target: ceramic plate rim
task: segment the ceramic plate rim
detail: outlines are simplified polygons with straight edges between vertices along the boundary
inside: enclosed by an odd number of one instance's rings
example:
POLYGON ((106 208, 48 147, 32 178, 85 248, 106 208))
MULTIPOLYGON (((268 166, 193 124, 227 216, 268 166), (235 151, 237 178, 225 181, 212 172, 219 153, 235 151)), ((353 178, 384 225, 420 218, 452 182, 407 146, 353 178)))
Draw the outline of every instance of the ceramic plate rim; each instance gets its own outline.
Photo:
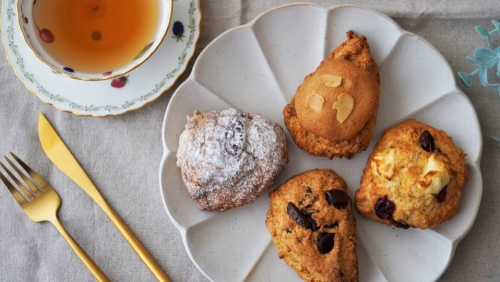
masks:
POLYGON ((483 187, 483 179, 480 165, 483 149, 483 143, 482 132, 476 110, 468 97, 462 91, 457 84, 456 78, 450 65, 443 55, 431 44, 423 38, 402 28, 390 17, 378 11, 361 6, 348 4, 344 4, 327 7, 315 4, 299 2, 300 3, 294 3, 282 5, 265 11, 257 16, 248 23, 234 27, 222 33, 209 43, 202 51, 196 60, 190 75, 177 89, 172 96, 167 107, 162 126, 162 142, 164 151, 160 162, 159 173, 159 186, 163 204, 166 211, 171 221, 181 234, 184 247, 190 259, 200 272, 210 281, 214 281, 200 266, 194 258, 186 241, 186 228, 179 224, 171 214, 167 204, 163 186, 163 173, 167 158, 172 153, 169 149, 166 142, 167 124, 167 118, 173 107, 171 101, 176 98, 180 90, 186 84, 193 80, 195 75, 195 71, 201 59, 214 43, 231 32, 241 29, 252 28, 263 16, 281 9, 299 6, 309 6, 322 9, 328 12, 338 9, 347 8, 354 8, 361 9, 380 16, 389 21, 401 32, 401 37, 405 36, 415 37, 430 47, 445 63, 448 72, 452 74, 455 90, 457 94, 461 95, 473 110, 475 124, 479 132, 479 149, 477 158, 471 164, 479 173, 479 193, 473 214, 468 223, 465 231, 456 238, 450 240, 452 245, 450 254, 445 266, 436 278, 439 279, 448 268, 454 255, 457 245, 469 232, 476 220, 482 197, 483 187))

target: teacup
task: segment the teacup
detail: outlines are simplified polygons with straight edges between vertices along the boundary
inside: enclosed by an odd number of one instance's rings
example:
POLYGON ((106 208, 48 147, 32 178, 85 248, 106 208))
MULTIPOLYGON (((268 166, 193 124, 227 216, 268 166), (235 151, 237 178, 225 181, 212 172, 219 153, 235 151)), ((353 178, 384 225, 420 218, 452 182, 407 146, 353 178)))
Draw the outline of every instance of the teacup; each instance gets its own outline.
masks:
POLYGON ((121 76, 142 64, 156 51, 167 33, 172 15, 173 0, 25 0, 19 0, 17 5, 19 22, 23 36, 28 46, 41 61, 56 73, 76 79, 85 80, 103 80, 121 76))

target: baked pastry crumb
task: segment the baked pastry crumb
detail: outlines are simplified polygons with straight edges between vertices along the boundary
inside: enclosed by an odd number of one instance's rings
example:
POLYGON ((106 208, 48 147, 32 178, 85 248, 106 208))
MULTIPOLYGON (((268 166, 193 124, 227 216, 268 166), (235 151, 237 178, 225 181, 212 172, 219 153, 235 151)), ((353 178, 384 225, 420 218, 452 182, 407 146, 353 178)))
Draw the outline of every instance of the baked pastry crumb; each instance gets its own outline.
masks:
POLYGON ((461 195, 461 190, 467 180, 467 167, 465 163, 465 153, 454 144, 452 140, 445 132, 413 119, 409 119, 386 131, 375 147, 373 152, 368 159, 361 181, 360 188, 356 191, 355 204, 360 214, 370 219, 401 228, 407 228, 411 227, 423 229, 434 227, 454 217, 458 211, 458 206, 461 195))
POLYGON ((379 68, 371 56, 367 40, 363 35, 359 37, 351 31, 347 31, 347 40, 334 50, 328 58, 321 62, 320 66, 312 73, 306 77, 289 104, 285 106, 283 112, 285 124, 298 147, 313 155, 331 158, 336 157, 343 157, 350 158, 355 154, 367 149, 376 121, 379 106, 380 84, 379 68))
POLYGON ((314 169, 292 177, 278 188, 269 194, 271 203, 267 214, 266 225, 271 235, 280 257, 305 281, 325 282, 336 281, 358 281, 358 259, 356 251, 357 232, 355 219, 352 212, 352 202, 348 195, 345 181, 333 171, 328 169, 314 169))

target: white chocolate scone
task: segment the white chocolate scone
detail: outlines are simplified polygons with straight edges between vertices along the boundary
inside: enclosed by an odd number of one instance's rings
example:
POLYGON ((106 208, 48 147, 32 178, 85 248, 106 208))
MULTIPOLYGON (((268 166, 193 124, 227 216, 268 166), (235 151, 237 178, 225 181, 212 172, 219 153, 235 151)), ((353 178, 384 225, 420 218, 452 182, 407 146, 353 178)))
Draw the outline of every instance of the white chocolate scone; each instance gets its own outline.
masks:
POLYGON ((408 120, 385 131, 381 139, 376 145, 373 152, 369 158, 361 180, 360 188, 356 192, 356 207, 362 216, 390 225, 403 228, 414 227, 424 229, 436 226, 447 220, 451 219, 458 211, 458 205, 461 195, 461 190, 467 179, 467 168, 465 164, 465 155, 461 149, 457 148, 450 137, 444 132, 415 120, 408 120))

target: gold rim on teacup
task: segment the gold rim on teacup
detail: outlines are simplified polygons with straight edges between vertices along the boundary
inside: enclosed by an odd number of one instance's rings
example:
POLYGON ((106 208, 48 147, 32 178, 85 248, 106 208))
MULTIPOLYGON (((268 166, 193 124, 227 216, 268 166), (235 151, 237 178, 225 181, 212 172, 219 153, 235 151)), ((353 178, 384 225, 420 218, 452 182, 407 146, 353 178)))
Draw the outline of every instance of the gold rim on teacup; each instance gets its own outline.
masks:
MULTIPOLYGON (((47 53, 39 41, 41 36, 32 36, 36 38, 37 49, 34 47, 25 27, 31 22, 28 17, 33 18, 32 13, 32 9, 37 0, 18 0, 16 4, 18 23, 24 42, 39 61, 49 68, 55 73, 67 77, 78 80, 89 81, 101 81, 123 76, 141 65, 151 57, 160 46, 167 34, 171 24, 173 9, 173 0, 162 1, 158 0, 161 10, 159 23, 157 25, 157 30, 153 38, 155 38, 152 42, 146 45, 136 58, 130 63, 125 66, 120 68, 116 71, 91 74, 81 73, 87 76, 78 76, 76 71, 69 67, 65 67, 47 54, 44 55, 55 63, 62 67, 58 68, 53 64, 48 62, 38 50, 39 49, 45 53, 47 53), (22 12, 27 3, 30 7, 29 14, 22 12)), ((34 29, 39 29, 34 24, 34 29)), ((53 41, 53 35, 48 34, 52 37, 53 41)))

